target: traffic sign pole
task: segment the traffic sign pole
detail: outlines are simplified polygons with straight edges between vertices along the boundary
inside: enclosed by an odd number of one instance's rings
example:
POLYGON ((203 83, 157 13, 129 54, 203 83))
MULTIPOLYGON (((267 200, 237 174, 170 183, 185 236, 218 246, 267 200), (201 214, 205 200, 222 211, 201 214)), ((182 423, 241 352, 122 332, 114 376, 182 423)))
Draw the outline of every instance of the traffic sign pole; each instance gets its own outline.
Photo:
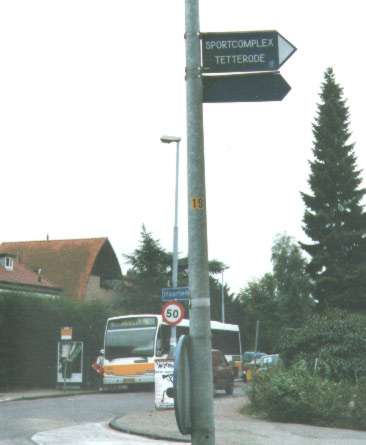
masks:
POLYGON ((209 277, 208 270, 207 235, 206 200, 204 158, 203 127, 201 57, 199 26, 199 11, 198 0, 185 0, 186 73, 187 141, 188 155, 187 159, 188 179, 188 197, 189 205, 188 222, 189 254, 189 281, 191 296, 190 327, 191 351, 192 364, 191 369, 192 384, 191 389, 192 405, 192 445, 215 445, 213 398, 213 388, 210 319, 209 277))

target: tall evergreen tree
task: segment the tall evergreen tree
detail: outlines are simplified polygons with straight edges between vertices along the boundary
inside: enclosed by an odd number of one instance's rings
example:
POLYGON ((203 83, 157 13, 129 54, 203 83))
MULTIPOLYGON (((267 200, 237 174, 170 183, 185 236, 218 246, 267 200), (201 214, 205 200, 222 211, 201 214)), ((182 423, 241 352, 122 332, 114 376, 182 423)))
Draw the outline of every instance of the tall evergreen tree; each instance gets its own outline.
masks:
POLYGON ((366 190, 360 187, 362 180, 356 166, 356 157, 354 151, 354 144, 348 142, 350 136, 349 125, 349 112, 343 97, 343 89, 336 83, 333 70, 329 67, 325 73, 320 96, 321 100, 313 127, 314 142, 313 151, 314 158, 310 163, 311 171, 309 181, 312 194, 301 193, 306 207, 303 221, 305 233, 314 243, 300 245, 311 257, 308 270, 314 282, 314 295, 323 309, 329 306, 350 309, 366 309, 366 216, 361 202, 366 190))

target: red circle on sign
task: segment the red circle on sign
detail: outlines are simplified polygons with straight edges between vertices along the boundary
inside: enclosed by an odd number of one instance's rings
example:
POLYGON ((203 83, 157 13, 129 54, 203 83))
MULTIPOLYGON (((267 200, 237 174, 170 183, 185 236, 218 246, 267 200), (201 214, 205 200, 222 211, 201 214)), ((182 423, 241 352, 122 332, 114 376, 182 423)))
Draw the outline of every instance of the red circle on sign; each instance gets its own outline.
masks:
POLYGON ((167 323, 171 325, 175 325, 177 324, 184 318, 185 312, 184 306, 180 303, 176 301, 171 301, 167 302, 163 305, 161 313, 163 320, 167 323))

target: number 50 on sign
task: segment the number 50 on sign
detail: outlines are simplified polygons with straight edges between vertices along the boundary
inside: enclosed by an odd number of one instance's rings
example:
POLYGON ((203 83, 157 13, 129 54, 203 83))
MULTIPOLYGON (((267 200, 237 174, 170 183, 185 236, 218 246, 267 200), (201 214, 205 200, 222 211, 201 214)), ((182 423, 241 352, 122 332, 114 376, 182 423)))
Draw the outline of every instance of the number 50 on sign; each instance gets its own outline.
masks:
POLYGON ((163 305, 161 315, 162 313, 163 320, 167 323, 171 325, 175 325, 179 323, 184 317, 185 312, 184 307, 181 303, 174 301, 170 301, 172 302, 167 302, 163 305))

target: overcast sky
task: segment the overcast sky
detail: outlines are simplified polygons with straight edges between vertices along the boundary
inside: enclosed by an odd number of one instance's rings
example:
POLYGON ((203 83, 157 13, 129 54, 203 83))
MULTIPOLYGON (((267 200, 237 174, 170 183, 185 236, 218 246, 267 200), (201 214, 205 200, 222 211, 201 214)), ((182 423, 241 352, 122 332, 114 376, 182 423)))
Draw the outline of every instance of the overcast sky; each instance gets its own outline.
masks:
MULTIPOLYGON (((175 165, 175 145, 160 144, 160 135, 182 136, 179 192, 179 255, 187 255, 187 225, 184 6, 184 0, 127 1, 99 0, 1 0, 0 5, 0 129, 2 202, 2 216, 0 220, 0 241, 13 241, 51 239, 81 238, 108 236, 126 272, 123 255, 131 253, 138 245, 142 223, 170 252, 173 241, 175 165)), ((343 86, 351 117, 351 129, 359 167, 366 172, 365 80, 364 15, 363 2, 331 0, 286 1, 200 0, 201 32, 227 31, 276 30, 297 47, 297 52, 281 67, 281 73, 292 89, 282 102, 219 104, 204 104, 204 120, 209 257, 219 259, 230 267, 225 273, 225 280, 234 292, 245 287, 249 280, 258 278, 271 269, 270 252, 275 235, 284 232, 298 240, 304 240, 302 225, 304 206, 299 193, 307 189, 312 143, 311 125, 314 119, 324 70, 333 65, 337 81, 343 86)))

